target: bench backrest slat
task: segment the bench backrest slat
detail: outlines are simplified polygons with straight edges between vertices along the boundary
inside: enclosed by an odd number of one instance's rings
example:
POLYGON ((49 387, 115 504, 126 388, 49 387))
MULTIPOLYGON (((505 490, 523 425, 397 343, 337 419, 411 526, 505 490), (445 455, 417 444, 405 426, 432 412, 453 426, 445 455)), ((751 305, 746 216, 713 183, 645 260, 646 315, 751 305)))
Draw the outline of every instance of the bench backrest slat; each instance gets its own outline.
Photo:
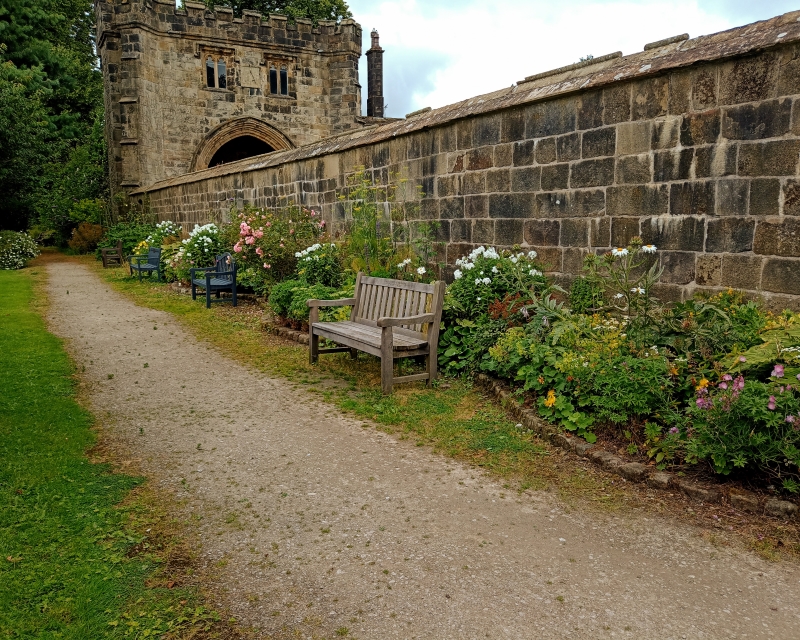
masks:
POLYGON ((154 266, 159 266, 162 250, 160 247, 150 247, 148 250, 147 264, 154 266))
MULTIPOLYGON (((384 317, 407 317, 434 312, 440 317, 441 309, 435 309, 437 285, 371 277, 358 274, 355 293, 356 302, 351 313, 351 321, 377 327, 377 319, 384 317)), ((394 330, 410 336, 426 338, 430 331, 430 324, 406 324, 394 330)))
POLYGON ((215 278, 232 281, 234 277, 234 273, 236 270, 236 264, 231 254, 227 252, 216 257, 215 266, 214 270, 217 274, 215 278))

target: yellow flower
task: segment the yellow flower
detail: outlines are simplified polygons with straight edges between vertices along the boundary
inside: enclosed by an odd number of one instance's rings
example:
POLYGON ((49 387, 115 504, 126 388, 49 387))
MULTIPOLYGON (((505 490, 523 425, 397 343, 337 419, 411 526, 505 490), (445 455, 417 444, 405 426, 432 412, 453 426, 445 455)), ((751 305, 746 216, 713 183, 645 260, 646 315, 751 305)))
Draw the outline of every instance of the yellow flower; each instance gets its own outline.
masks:
POLYGON ((698 390, 708 387, 709 384, 709 380, 705 378, 702 378, 699 382, 696 388, 698 390))
POLYGON ((547 407, 552 407, 556 402, 556 396, 553 390, 548 391, 548 392, 546 400, 544 401, 544 405, 547 407))

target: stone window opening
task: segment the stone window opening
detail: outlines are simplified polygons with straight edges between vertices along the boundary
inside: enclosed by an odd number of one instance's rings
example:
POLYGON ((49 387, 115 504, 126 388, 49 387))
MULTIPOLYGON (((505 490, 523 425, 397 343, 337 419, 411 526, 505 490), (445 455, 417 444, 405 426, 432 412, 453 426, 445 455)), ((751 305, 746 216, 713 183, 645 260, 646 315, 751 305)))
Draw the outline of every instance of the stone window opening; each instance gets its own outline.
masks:
POLYGON ((269 88, 270 94, 288 96, 288 69, 286 65, 281 65, 279 69, 275 64, 270 64, 269 71, 269 88))
POLYGON ((206 60, 206 83, 208 88, 212 88, 227 89, 227 66, 223 57, 216 60, 210 55, 206 60))

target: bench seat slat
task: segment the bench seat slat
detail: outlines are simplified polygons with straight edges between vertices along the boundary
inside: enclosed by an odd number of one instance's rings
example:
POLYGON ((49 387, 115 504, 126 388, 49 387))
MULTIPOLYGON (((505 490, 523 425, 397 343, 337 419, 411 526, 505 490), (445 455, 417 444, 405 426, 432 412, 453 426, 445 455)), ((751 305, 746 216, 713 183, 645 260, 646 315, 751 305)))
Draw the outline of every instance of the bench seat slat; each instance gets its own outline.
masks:
MULTIPOLYGON (((350 321, 341 321, 339 322, 322 322, 313 324, 313 333, 336 341, 337 337, 348 337, 376 348, 379 354, 381 342, 381 328, 373 327, 350 321)), ((423 348, 427 346, 427 340, 420 338, 416 338, 393 330, 394 344, 394 349, 400 351, 423 348)))

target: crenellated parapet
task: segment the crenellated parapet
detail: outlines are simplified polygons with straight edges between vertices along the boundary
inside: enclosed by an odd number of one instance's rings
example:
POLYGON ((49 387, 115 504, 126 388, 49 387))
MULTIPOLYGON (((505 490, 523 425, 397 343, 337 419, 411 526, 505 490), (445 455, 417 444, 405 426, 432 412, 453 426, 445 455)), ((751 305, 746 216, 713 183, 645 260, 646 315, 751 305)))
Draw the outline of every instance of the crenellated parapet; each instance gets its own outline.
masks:
MULTIPOLYGON (((266 16, 254 11, 244 11, 242 18, 235 18, 232 9, 218 6, 215 11, 209 11, 203 3, 186 2, 183 9, 177 8, 172 0, 98 0, 96 4, 98 23, 98 45, 102 47, 106 38, 115 36, 122 30, 135 28, 177 37, 246 45, 265 45, 312 50, 318 53, 361 53, 361 26, 350 18, 339 23, 333 21, 321 21, 315 26, 311 20, 301 18, 291 21, 284 15, 271 14, 266 16)), ((135 47, 131 47, 131 52, 135 52, 135 47)))

